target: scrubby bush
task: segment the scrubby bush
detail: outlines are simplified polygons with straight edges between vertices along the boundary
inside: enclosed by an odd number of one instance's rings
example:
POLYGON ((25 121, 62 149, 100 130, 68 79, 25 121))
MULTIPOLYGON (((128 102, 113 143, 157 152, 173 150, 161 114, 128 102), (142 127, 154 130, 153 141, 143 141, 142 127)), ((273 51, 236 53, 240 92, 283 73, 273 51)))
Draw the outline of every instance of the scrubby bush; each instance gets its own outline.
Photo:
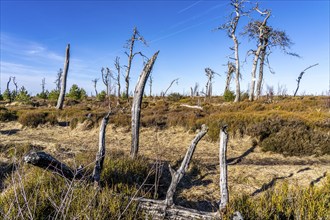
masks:
POLYGON ((234 92, 230 90, 226 90, 223 95, 225 101, 230 102, 235 100, 235 96, 234 92))
POLYGON ((3 99, 6 101, 12 101, 12 96, 11 92, 7 89, 6 89, 3 94, 3 99))
POLYGON ((101 92, 97 94, 96 99, 99 101, 104 101, 106 98, 106 93, 103 89, 101 92))
POLYGON ((48 99, 54 101, 58 100, 59 94, 60 92, 57 90, 51 90, 53 91, 49 92, 48 97, 48 99))
POLYGON ((74 100, 80 100, 86 97, 86 92, 83 88, 79 88, 76 84, 73 84, 69 91, 68 95, 67 93, 67 97, 68 97, 74 100))
POLYGON ((36 95, 37 97, 45 100, 46 99, 48 99, 49 93, 49 92, 47 89, 45 92, 41 92, 39 95, 39 93, 36 95))
POLYGON ((22 86, 19 91, 15 97, 15 100, 21 102, 29 102, 30 100, 30 96, 24 86, 22 86))
POLYGON ((15 111, 11 111, 6 108, 0 107, 0 121, 3 122, 9 121, 13 121, 17 119, 17 113, 15 111))
POLYGON ((44 124, 49 123, 52 125, 58 124, 57 117, 53 114, 45 112, 25 112, 20 115, 18 119, 19 123, 20 123, 24 126, 31 127, 36 127, 41 124, 44 124))
POLYGON ((3 99, 3 97, 1 93, 0 95, 0 101, 4 100, 3 99))
POLYGON ((167 97, 167 99, 170 101, 174 101, 172 102, 178 101, 184 97, 179 93, 170 93, 167 97))

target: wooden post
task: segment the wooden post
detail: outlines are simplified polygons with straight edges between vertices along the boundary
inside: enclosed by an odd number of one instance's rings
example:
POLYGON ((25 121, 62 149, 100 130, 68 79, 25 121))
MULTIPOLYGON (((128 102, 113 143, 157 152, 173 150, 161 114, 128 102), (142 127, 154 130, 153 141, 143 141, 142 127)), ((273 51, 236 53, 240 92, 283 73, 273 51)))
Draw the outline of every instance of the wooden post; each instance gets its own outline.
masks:
POLYGON ((109 111, 107 115, 103 118, 101 123, 99 135, 99 148, 98 152, 96 156, 96 160, 93 172, 92 178, 94 182, 95 186, 100 186, 100 179, 101 173, 103 166, 105 154, 105 137, 106 129, 111 111, 109 111))
POLYGON ((63 104, 66 90, 66 84, 68 71, 69 67, 70 51, 70 44, 68 44, 66 48, 66 55, 65 59, 63 72, 61 82, 61 86, 60 93, 58 99, 58 101, 56 107, 57 109, 61 109, 63 108, 63 104))
POLYGON ((139 134, 140 120, 141 104, 144 92, 145 85, 152 69, 155 61, 157 58, 159 51, 153 55, 153 56, 147 63, 144 68, 140 76, 136 86, 135 88, 133 101, 132 106, 132 111, 131 109, 132 115, 131 123, 132 125, 132 135, 131 150, 130 155, 133 159, 137 156, 139 145, 139 134))
POLYGON ((226 207, 229 201, 228 187, 227 180, 227 168, 226 155, 227 149, 228 135, 226 130, 227 126, 225 126, 221 128, 220 133, 220 147, 219 151, 220 171, 220 186, 221 198, 219 207, 219 211, 222 213, 226 211, 226 207))
POLYGON ((200 132, 196 135, 187 151, 187 152, 178 170, 176 171, 169 165, 170 172, 172 178, 171 183, 167 192, 165 202, 166 206, 172 206, 173 204, 173 197, 176 190, 177 186, 181 179, 184 175, 188 168, 191 159, 196 147, 198 143, 207 132, 208 131, 208 127, 206 125, 202 125, 202 128, 200 132))

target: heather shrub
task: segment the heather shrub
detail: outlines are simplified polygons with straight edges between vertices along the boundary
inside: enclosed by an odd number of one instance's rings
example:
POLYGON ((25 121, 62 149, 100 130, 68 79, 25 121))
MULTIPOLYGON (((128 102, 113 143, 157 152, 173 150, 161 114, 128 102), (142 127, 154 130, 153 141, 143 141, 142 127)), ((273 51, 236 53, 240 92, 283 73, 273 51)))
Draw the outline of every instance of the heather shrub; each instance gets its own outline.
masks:
POLYGON ((49 123, 52 125, 54 125, 58 123, 57 118, 53 113, 43 112, 36 112, 28 111, 21 114, 18 119, 19 123, 20 123, 24 126, 31 127, 36 127, 39 125, 49 123))
POLYGON ((12 111, 7 109, 8 108, 0 107, 0 121, 2 122, 13 121, 18 119, 16 111, 12 111))

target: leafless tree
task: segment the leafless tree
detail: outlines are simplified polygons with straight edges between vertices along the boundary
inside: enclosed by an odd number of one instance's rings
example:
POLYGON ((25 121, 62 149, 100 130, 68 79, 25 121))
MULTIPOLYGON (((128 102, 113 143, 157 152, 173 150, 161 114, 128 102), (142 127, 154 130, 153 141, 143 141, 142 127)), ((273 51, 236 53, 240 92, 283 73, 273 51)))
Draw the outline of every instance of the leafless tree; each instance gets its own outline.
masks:
POLYGON ((66 53, 65 60, 64 64, 63 73, 61 77, 61 87, 60 92, 57 103, 56 108, 58 109, 62 109, 63 107, 64 100, 66 89, 67 76, 69 67, 70 53, 70 44, 68 44, 66 48, 66 53))
POLYGON ((110 69, 108 67, 104 68, 102 67, 101 71, 102 75, 102 80, 104 84, 106 87, 106 93, 108 97, 110 95, 110 91, 111 83, 112 73, 110 69))
POLYGON ((132 127, 132 137, 131 150, 130 154, 132 158, 135 158, 137 155, 139 147, 139 137, 140 119, 141 105, 144 92, 145 85, 150 74, 152 70, 154 64, 157 58, 159 51, 153 55, 153 56, 146 64, 140 76, 135 88, 132 106, 132 117, 131 121, 132 127))
POLYGON ((54 83, 56 84, 56 91, 60 91, 61 81, 61 77, 63 72, 64 71, 60 68, 58 72, 57 73, 57 77, 54 83))
POLYGON ((228 68, 227 73, 225 87, 224 93, 228 90, 230 90, 230 84, 233 74, 235 71, 235 66, 232 62, 228 62, 227 65, 228 68))
POLYGON ((15 86, 15 93, 17 96, 18 92, 18 85, 16 79, 16 77, 12 77, 14 86, 15 86))
POLYGON ((265 17, 262 22, 258 21, 254 22, 250 22, 247 29, 251 29, 249 28, 255 29, 256 33, 257 35, 258 33, 258 43, 256 51, 252 51, 254 55, 253 64, 252 63, 251 82, 249 92, 249 100, 252 101, 254 100, 255 85, 256 79, 256 73, 257 67, 261 52, 264 52, 265 48, 267 45, 267 41, 269 33, 269 29, 267 26, 267 21, 271 15, 271 11, 267 10, 263 11, 259 10, 258 5, 254 9, 263 16, 265 16, 265 17), (249 27, 249 25, 255 26, 256 27, 249 27))
POLYGON ((127 47, 129 50, 129 52, 125 52, 125 53, 128 57, 128 63, 126 67, 126 71, 125 80, 126 86, 125 95, 127 99, 129 95, 129 86, 130 74, 133 58, 138 54, 142 56, 144 58, 146 58, 147 57, 143 55, 142 52, 134 52, 134 46, 136 41, 140 41, 142 44, 147 45, 147 44, 143 36, 141 35, 140 34, 136 27, 134 27, 132 36, 131 37, 128 41, 127 39, 126 49, 127 47))
POLYGON ((45 78, 42 79, 42 85, 41 83, 42 89, 42 94, 46 93, 45 92, 45 87, 46 81, 45 83, 45 78))
POLYGON ((163 97, 165 97, 168 91, 172 86, 174 83, 178 84, 178 82, 179 78, 175 78, 177 79, 172 80, 170 84, 165 91, 166 92, 162 92, 161 95, 163 97))
POLYGON ((189 88, 191 89, 191 97, 194 97, 200 95, 198 94, 199 84, 196 82, 194 87, 189 88))
POLYGON ((237 26, 238 26, 240 18, 246 14, 247 13, 243 12, 245 0, 231 0, 230 4, 233 8, 233 12, 230 14, 229 19, 226 23, 217 28, 218 29, 227 31, 228 36, 233 40, 234 46, 229 48, 234 51, 234 58, 231 58, 236 61, 235 62, 235 70, 236 94, 234 102, 239 102, 240 100, 240 70, 239 49, 239 42, 236 35, 237 26))
MULTIPOLYGON (((266 16, 263 21, 255 21, 249 22, 245 29, 244 34, 248 34, 250 39, 257 39, 258 45, 258 49, 254 52, 255 56, 253 64, 253 68, 252 73, 256 70, 256 66, 259 58, 260 59, 259 68, 259 74, 258 78, 255 98, 258 99, 261 94, 262 84, 263 78, 264 66, 266 63, 271 73, 274 73, 270 66, 268 58, 271 52, 274 47, 278 47, 287 54, 292 56, 299 57, 299 55, 295 53, 290 52, 286 51, 291 47, 292 43, 286 32, 282 31, 276 30, 272 27, 267 25, 267 20, 265 19, 269 17, 270 12, 269 10, 261 11, 259 10, 258 6, 254 9, 263 16, 266 16)), ((254 86, 252 83, 256 81, 256 75, 252 76, 250 95, 249 99, 252 100, 254 99, 254 86)))
POLYGON ((212 79, 213 79, 215 74, 220 75, 218 74, 211 69, 209 68, 205 68, 205 73, 208 79, 207 83, 206 84, 206 89, 205 96, 207 97, 211 97, 212 95, 212 79))
POLYGON ((297 87, 294 93, 294 97, 295 97, 298 91, 300 84, 300 82, 304 73, 305 73, 305 71, 313 67, 318 65, 318 63, 313 65, 312 65, 303 70, 299 75, 297 81, 297 87))
POLYGON ((117 87, 117 93, 118 99, 121 95, 121 88, 120 77, 121 71, 120 60, 119 62, 120 58, 117 56, 114 63, 117 73, 117 75, 115 78, 113 75, 113 79, 116 81, 117 87))
POLYGON ((98 78, 94 78, 96 79, 92 80, 95 92, 96 97, 98 94, 97 87, 97 83, 99 79, 98 78))

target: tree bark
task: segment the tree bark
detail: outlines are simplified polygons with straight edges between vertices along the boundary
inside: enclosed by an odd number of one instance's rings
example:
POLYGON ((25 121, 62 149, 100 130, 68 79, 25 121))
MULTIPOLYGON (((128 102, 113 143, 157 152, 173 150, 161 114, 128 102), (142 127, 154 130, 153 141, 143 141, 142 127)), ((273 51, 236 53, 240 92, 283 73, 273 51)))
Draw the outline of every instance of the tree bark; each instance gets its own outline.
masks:
POLYGON ((235 68, 233 64, 230 62, 228 62, 227 67, 228 65, 228 70, 226 78, 225 88, 224 93, 228 90, 230 89, 230 83, 232 76, 233 72, 235 72, 235 68))
POLYGON ((236 90, 236 94, 234 102, 239 102, 240 100, 240 69, 239 54, 238 50, 239 48, 239 44, 235 34, 235 32, 232 36, 233 41, 234 41, 235 59, 235 76, 236 90))
POLYGON ((145 85, 154 65, 155 61, 157 58, 159 51, 153 55, 153 56, 147 63, 144 68, 140 76, 136 86, 135 88, 133 101, 132 106, 132 111, 131 109, 132 115, 131 123, 132 125, 132 139, 130 156, 134 158, 136 157, 138 153, 139 143, 139 136, 140 120, 141 104, 144 92, 145 85))
POLYGON ((102 120, 99 133, 99 148, 98 152, 96 156, 96 160, 92 176, 95 186, 100 186, 100 179, 101 173, 103 166, 105 155, 105 137, 106 129, 111 111, 108 112, 108 113, 102 120))
POLYGON ((82 177, 82 176, 79 172, 75 172, 69 167, 65 164, 59 161, 50 155, 44 152, 38 152, 32 151, 25 155, 24 158, 23 158, 25 162, 41 168, 50 170, 57 174, 70 180, 83 178, 82 177))
POLYGON ((265 61, 266 51, 267 47, 264 47, 261 52, 260 55, 259 73, 258 82, 257 81, 256 95, 256 99, 259 99, 261 95, 261 93, 263 77, 264 61, 265 61))
POLYGON ((220 131, 220 147, 219 152, 220 172, 220 187, 221 197, 220 201, 219 210, 222 213, 226 211, 226 208, 229 201, 228 185, 227 180, 228 179, 227 174, 227 162, 226 155, 227 151, 228 135, 226 130, 226 126, 224 126, 220 131))
POLYGON ((254 100, 255 82, 256 82, 256 74, 257 66, 261 50, 262 49, 260 45, 255 53, 255 55, 253 60, 251 76, 251 81, 249 95, 249 100, 252 101, 254 100))
POLYGON ((60 95, 59 95, 57 104, 56 108, 59 109, 63 109, 63 105, 65 96, 66 88, 67 76, 69 67, 70 51, 70 44, 68 44, 66 48, 66 55, 65 59, 63 72, 62 76, 61 85, 60 95))
POLYGON ((198 143, 207 132, 208 131, 208 127, 204 125, 202 125, 202 130, 196 135, 187 151, 187 152, 181 164, 181 165, 177 171, 173 170, 173 169, 169 164, 169 169, 171 174, 172 180, 166 195, 165 204, 167 206, 171 206, 174 204, 173 201, 173 197, 176 190, 177 186, 181 179, 184 175, 188 168, 191 159, 198 143))

